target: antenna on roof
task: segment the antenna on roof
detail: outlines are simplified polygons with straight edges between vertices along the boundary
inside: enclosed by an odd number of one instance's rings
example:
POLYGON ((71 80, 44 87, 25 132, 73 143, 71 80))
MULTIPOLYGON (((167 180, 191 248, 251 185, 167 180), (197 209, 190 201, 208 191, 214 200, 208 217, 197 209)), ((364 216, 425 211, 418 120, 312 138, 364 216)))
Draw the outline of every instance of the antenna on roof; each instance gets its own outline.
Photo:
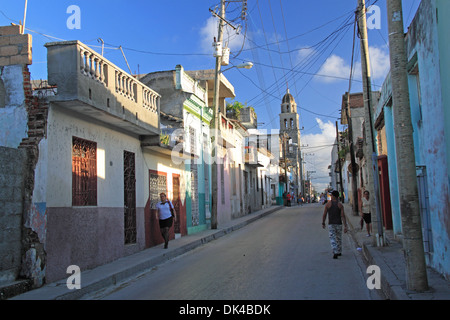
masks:
POLYGON ((23 20, 23 24, 21 24, 21 33, 24 34, 25 32, 25 24, 26 20, 27 8, 27 2, 29 1, 25 0, 24 16, 23 20))
POLYGON ((121 51, 126 63, 129 70, 131 76, 133 74, 131 70, 127 60, 123 51, 122 46, 119 46, 119 48, 121 51))
POLYGON ((103 57, 104 53, 104 42, 102 38, 98 38, 97 40, 99 43, 100 41, 102 45, 102 49, 101 54, 103 57))

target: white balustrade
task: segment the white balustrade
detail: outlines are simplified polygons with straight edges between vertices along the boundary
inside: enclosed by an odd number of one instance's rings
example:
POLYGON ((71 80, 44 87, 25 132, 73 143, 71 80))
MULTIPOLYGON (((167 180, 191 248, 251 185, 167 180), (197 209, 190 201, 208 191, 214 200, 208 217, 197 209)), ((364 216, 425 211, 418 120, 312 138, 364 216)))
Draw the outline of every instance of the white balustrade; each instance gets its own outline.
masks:
POLYGON ((82 74, 91 78, 107 86, 105 72, 104 68, 105 61, 97 54, 95 52, 80 46, 80 70, 82 74))
POLYGON ((154 91, 139 81, 129 74, 112 64, 94 51, 83 46, 79 45, 80 67, 80 73, 85 76, 97 81, 108 87, 108 72, 114 72, 114 81, 112 90, 121 95, 136 103, 142 103, 142 106, 149 111, 157 113, 158 109, 158 104, 159 94, 154 91), (142 91, 142 99, 139 100, 138 93, 142 91))

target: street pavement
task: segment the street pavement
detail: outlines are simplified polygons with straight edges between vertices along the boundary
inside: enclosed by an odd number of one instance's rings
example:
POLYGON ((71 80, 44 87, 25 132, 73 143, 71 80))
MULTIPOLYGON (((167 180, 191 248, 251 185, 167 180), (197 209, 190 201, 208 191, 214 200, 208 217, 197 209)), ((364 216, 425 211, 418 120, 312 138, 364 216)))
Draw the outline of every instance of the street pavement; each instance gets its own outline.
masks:
POLYGON ((357 251, 352 239, 347 235, 343 235, 343 253, 339 259, 333 259, 327 230, 322 230, 321 221, 323 207, 315 204, 301 207, 286 207, 233 233, 156 267, 130 280, 96 293, 83 297, 83 299, 124 300, 282 300, 364 300, 380 299, 378 295, 367 288, 366 281, 366 269, 361 253, 357 251))
MULTIPOLYGON (((216 241, 212 241, 236 232, 245 233, 248 228, 242 229, 256 222, 263 223, 265 219, 259 220, 264 217, 269 218, 286 211, 305 210, 314 208, 319 222, 322 208, 320 204, 306 204, 302 207, 296 207, 288 208, 280 206, 271 207, 234 220, 220 226, 215 230, 209 230, 170 241, 168 250, 164 250, 159 246, 147 249, 133 255, 128 256, 91 270, 81 271, 81 289, 68 289, 65 279, 22 294, 9 300, 63 300, 84 299, 113 286, 119 286, 147 273, 157 273, 159 266, 168 262, 173 263, 180 259, 184 259, 192 251, 202 251, 207 243, 217 246, 226 238, 216 241)), ((345 249, 343 256, 336 261, 331 260, 331 251, 327 236, 322 229, 318 230, 314 227, 314 231, 323 242, 321 248, 315 251, 311 249, 302 255, 304 259, 320 259, 328 265, 337 262, 352 258, 353 264, 359 266, 359 273, 364 273, 360 258, 366 260, 366 264, 378 265, 381 270, 381 290, 387 299, 395 299, 408 300, 421 299, 425 300, 442 299, 446 300, 450 299, 449 282, 432 270, 428 269, 428 277, 430 288, 430 292, 420 293, 407 292, 404 279, 404 260, 400 245, 393 237, 389 239, 389 246, 381 248, 372 247, 371 242, 365 236, 366 232, 360 230, 359 223, 359 217, 352 216, 350 205, 345 204, 346 213, 350 226, 349 236, 344 237, 345 249), (354 242, 349 241, 350 237, 354 242)), ((268 299, 286 298, 301 299, 343 299, 339 295, 319 298, 314 292, 310 295, 285 297, 282 292, 272 296, 268 299)), ((288 269, 282 276, 286 278, 288 273, 294 271, 296 264, 290 264, 286 255, 281 254, 283 245, 279 245, 279 261, 272 261, 275 265, 285 261, 288 269)), ((290 244, 291 254, 302 256, 301 247, 302 243, 297 241, 290 244)), ((235 254, 239 255, 239 261, 243 261, 251 251, 246 250, 235 254)), ((373 292, 369 292, 369 296, 359 294, 359 298, 374 298, 373 292)), ((308 278, 297 276, 296 280, 306 282, 308 278)), ((310 274, 314 271, 305 269, 301 271, 310 274)), ((305 241, 318 241, 314 238, 305 241)), ((297 227, 306 228, 301 226, 298 221, 297 227)), ((260 249, 259 253, 264 253, 264 249, 260 249)), ((208 299, 219 298, 209 296, 208 299)), ((358 286, 362 285, 359 278, 358 286)), ((259 272, 265 272, 261 267, 259 272)), ((276 287, 273 282, 271 288, 276 287)), ((251 297, 249 292, 247 298, 251 297)))
POLYGON ((386 299, 397 300, 450 300, 450 282, 434 270, 428 267, 427 271, 429 290, 425 292, 417 292, 406 290, 406 267, 401 240, 395 238, 393 234, 392 230, 385 230, 385 236, 387 240, 387 244, 383 247, 378 247, 373 244, 373 239, 367 237, 366 226, 361 230, 359 216, 353 216, 350 204, 346 203, 344 205, 346 216, 350 226, 350 233, 362 252, 368 265, 376 265, 380 267, 381 273, 381 289, 386 299))

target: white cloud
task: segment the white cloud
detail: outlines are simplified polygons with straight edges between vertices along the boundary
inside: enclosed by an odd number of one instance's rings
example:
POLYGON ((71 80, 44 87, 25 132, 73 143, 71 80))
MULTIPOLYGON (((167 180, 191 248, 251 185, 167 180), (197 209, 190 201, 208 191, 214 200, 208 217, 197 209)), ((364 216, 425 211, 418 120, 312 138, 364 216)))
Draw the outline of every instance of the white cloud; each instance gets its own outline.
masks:
MULTIPOLYGON (((200 29, 200 33, 201 43, 202 52, 207 53, 213 53, 213 49, 212 45, 214 38, 218 36, 218 21, 216 17, 211 17, 206 20, 205 25, 200 29)), ((228 42, 228 46, 231 51, 240 49, 244 40, 244 38, 242 34, 237 35, 235 31, 229 26, 225 25, 224 29, 223 36, 224 43, 228 42)))
POLYGON ((310 47, 303 47, 299 49, 298 50, 297 52, 295 64, 306 63, 316 54, 316 50, 310 47))
MULTIPOLYGON (((348 79, 350 72, 350 65, 341 57, 334 54, 327 59, 318 72, 315 78, 321 82, 332 83, 340 80, 340 78, 348 79)), ((371 68, 371 75, 372 79, 384 80, 390 68, 390 61, 389 54, 385 48, 386 47, 381 47, 369 46, 369 53, 371 68)), ((361 62, 356 62, 354 65, 354 77, 361 77, 361 62)))
POLYGON ((345 62, 343 58, 334 54, 329 57, 321 67, 316 76, 316 80, 317 79, 323 82, 328 83, 334 82, 340 80, 337 78, 344 78, 349 76, 350 72, 350 66, 345 62))
POLYGON ((329 185, 330 181, 328 166, 331 164, 331 152, 336 136, 336 130, 335 125, 331 121, 325 122, 318 118, 315 118, 318 124, 321 132, 317 134, 308 134, 302 135, 301 140, 302 145, 308 145, 308 147, 304 147, 302 151, 306 155, 304 156, 305 166, 305 171, 314 171, 316 172, 311 174, 312 184, 317 192, 322 192, 329 185))
POLYGON ((212 45, 214 37, 217 37, 217 21, 218 20, 211 17, 206 21, 206 23, 200 31, 201 40, 201 44, 203 52, 212 52, 212 45))
POLYGON ((381 47, 369 47, 369 53, 371 64, 372 78, 384 80, 390 68, 390 60, 389 53, 381 47))

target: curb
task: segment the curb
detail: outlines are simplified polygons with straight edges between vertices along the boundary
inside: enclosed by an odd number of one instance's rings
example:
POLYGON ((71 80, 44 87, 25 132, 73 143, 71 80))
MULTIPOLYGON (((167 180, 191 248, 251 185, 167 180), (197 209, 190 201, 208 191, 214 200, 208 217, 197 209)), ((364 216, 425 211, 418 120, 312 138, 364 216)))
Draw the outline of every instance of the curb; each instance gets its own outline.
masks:
MULTIPOLYGON (((244 220, 233 225, 233 220, 228 223, 232 225, 216 230, 209 230, 205 231, 206 234, 181 246, 152 257, 144 257, 149 254, 147 250, 143 250, 133 255, 120 258, 110 263, 83 272, 83 284, 81 289, 73 290, 67 289, 66 283, 65 279, 44 286, 15 297, 10 300, 76 300, 88 294, 102 289, 132 277, 156 266, 197 248, 207 243, 218 239, 251 223, 285 207, 282 206, 276 206, 264 210, 263 212, 250 214, 242 217, 244 220), (100 279, 99 274, 103 276, 100 279), (114 268, 113 272, 110 268, 114 268)), ((181 236, 181 240, 185 239, 181 236)))
POLYGON ((31 280, 25 279, 27 280, 18 280, 3 286, 0 283, 0 300, 6 300, 17 295, 24 293, 28 291, 32 288, 32 280, 31 280))
POLYGON ((396 276, 385 262, 381 255, 376 248, 368 246, 365 244, 362 246, 363 252, 367 262, 370 264, 378 265, 381 271, 381 289, 386 299, 395 300, 410 300, 409 296, 405 292, 403 288, 401 287, 401 283, 396 276))
POLYGON ((396 276, 385 262, 381 255, 377 250, 377 249, 368 245, 362 241, 359 240, 355 233, 356 230, 348 217, 346 213, 346 218, 347 222, 351 228, 351 232, 350 233, 353 240, 362 250, 362 251, 366 265, 376 265, 380 267, 381 273, 381 291, 385 298, 389 300, 410 300, 410 299, 401 286, 400 282, 396 276))

